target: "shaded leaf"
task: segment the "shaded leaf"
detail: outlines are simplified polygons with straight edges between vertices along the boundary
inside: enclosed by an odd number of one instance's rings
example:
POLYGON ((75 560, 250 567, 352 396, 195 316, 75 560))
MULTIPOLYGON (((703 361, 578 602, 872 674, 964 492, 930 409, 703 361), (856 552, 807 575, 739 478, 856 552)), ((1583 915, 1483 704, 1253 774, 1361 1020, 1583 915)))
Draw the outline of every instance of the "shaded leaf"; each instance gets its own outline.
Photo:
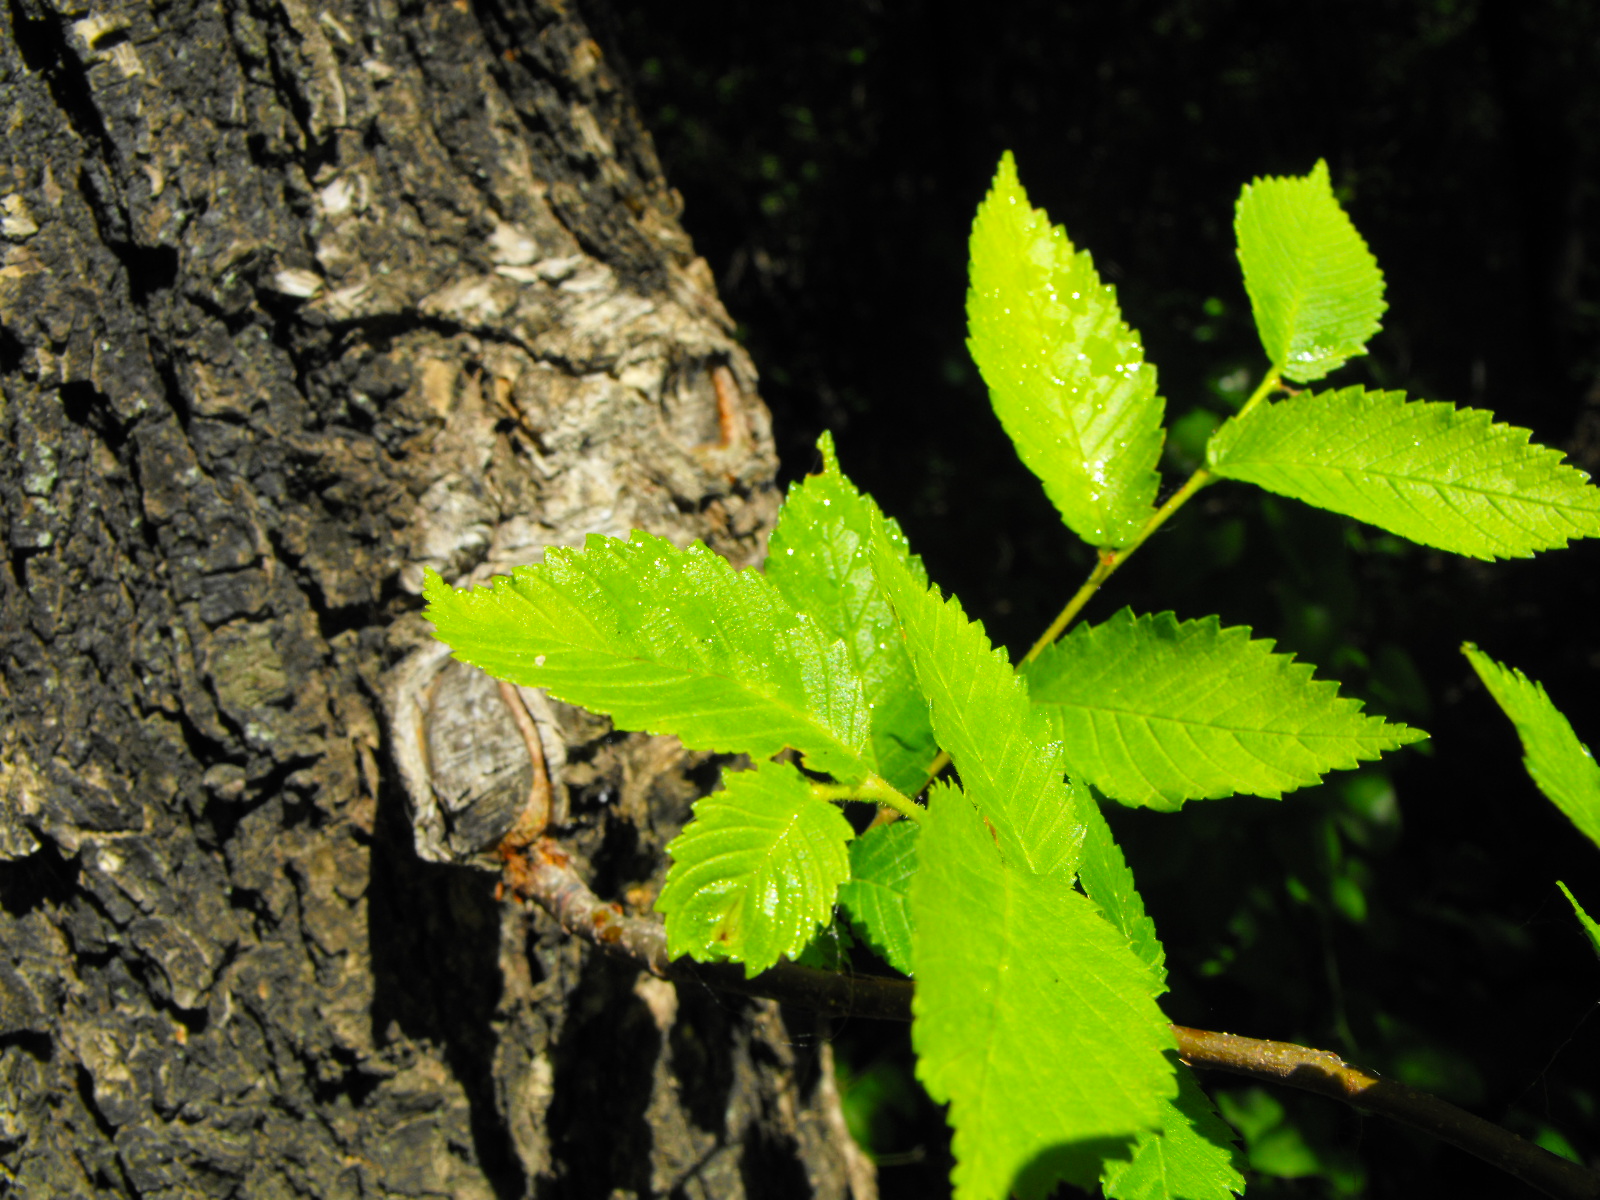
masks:
POLYGON ((1283 792, 1315 783, 1329 770, 1344 769, 1427 735, 1364 713, 1359 701, 1339 696, 1336 683, 1312 679, 1312 667, 1271 651, 1271 640, 1251 640, 1248 627, 1223 628, 1216 617, 1181 623, 1170 613, 1139 617, 1124 609, 1099 626, 1080 625, 1023 669, 1034 704, 1054 721, 1073 771, 1119 802, 1175 811, 1187 800, 1243 793, 1278 798, 1283 792))
POLYGON ((1113 288, 1101 283, 1088 252, 1076 252, 1061 226, 1051 226, 1047 214, 1031 206, 1019 182, 1013 156, 1007 151, 975 219, 970 240, 969 349, 991 393, 991 403, 1024 463, 1037 475, 1069 528, 1093 546, 1129 545, 1150 515, 1159 480, 1155 469, 1162 445, 1163 400, 1157 395, 1155 369, 1145 361, 1139 338, 1122 320, 1113 288))
MULTIPOLYGON (((841 640, 848 652, 851 669, 860 680, 871 723, 870 747, 873 769, 897 789, 912 795, 924 785, 928 767, 937 754, 925 701, 917 687, 915 673, 890 607, 873 574, 869 545, 873 518, 883 516, 873 499, 861 493, 840 471, 829 433, 818 440, 824 468, 790 489, 772 534, 765 573, 792 607, 816 623, 824 638, 841 640)), ((910 556, 897 523, 883 519, 885 537, 916 579, 927 580, 921 562, 910 556)))
POLYGON ((626 542, 591 534, 582 552, 552 547, 541 565, 519 567, 487 588, 452 589, 431 570, 425 576, 426 615, 457 658, 519 685, 543 687, 561 700, 610 715, 620 728, 677 735, 688 748, 746 753, 764 759, 789 746, 807 755, 807 765, 854 784, 871 774, 867 707, 845 646, 825 636, 815 622, 799 616, 760 571, 739 571, 698 542, 683 550, 639 530, 626 542))
POLYGON ((912 928, 909 904, 909 888, 917 870, 919 825, 910 821, 898 821, 867 830, 850 845, 851 878, 840 886, 838 900, 861 939, 896 970, 913 975, 912 928))
POLYGON ((1307 177, 1262 177, 1245 186, 1236 205, 1235 225, 1238 253, 1261 340, 1269 358, 1286 378, 1303 382, 1319 379, 1365 349, 1386 308, 1383 277, 1372 254, 1333 195, 1326 163, 1320 159, 1307 177))
POLYGON ((1268 403, 1224 425, 1212 439, 1207 453, 1211 469, 1222 477, 1244 481, 1377 526, 1418 543, 1477 558, 1526 557, 1538 550, 1565 546, 1570 538, 1600 536, 1600 489, 1588 485, 1588 475, 1566 464, 1558 452, 1529 442, 1530 431, 1493 422, 1492 413, 1435 402, 1406 401, 1400 392, 1369 392, 1355 387, 1268 403))
POLYGON ((1480 679, 1515 726, 1524 748, 1524 765, 1537 787, 1592 841, 1600 846, 1600 766, 1587 746, 1580 742, 1565 716, 1553 705, 1541 684, 1487 656, 1469 642, 1462 648, 1480 679))
POLYGON ((837 807, 814 796, 809 782, 792 764, 767 762, 750 771, 724 773, 724 788, 694 804, 694 819, 668 847, 673 861, 654 908, 665 915, 668 951, 674 958, 686 954, 699 961, 730 959, 743 962, 749 977, 771 966, 781 957, 798 955, 832 915, 838 885, 848 877, 851 827, 837 807))
POLYGON ((932 789, 921 836, 921 867, 911 887, 917 979, 912 1033, 919 1078, 936 1101, 948 1103, 956 1164, 951 1176, 958 1200, 999 1200, 1013 1193, 1026 1200, 1048 1196, 1059 1179, 1088 1187, 1098 1177, 1103 1160, 1161 1121, 1162 1101, 1174 1094, 1171 1030, 1154 999, 1162 986, 1094 906, 1063 876, 1043 877, 1003 859, 983 819, 959 789, 941 784, 932 789))

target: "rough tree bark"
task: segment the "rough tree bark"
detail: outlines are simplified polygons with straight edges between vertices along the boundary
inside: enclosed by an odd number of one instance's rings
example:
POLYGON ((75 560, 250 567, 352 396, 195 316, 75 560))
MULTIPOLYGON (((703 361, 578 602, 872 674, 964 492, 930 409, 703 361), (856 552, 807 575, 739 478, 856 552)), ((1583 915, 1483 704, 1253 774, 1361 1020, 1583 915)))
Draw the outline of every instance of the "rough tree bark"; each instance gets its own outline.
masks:
MULTIPOLYGON (((587 951, 542 916, 496 898, 495 877, 468 862, 515 822, 543 777, 499 692, 432 654, 417 595, 423 566, 475 579, 596 532, 647 528, 684 543, 698 536, 741 565, 758 561, 775 504, 771 440, 754 379, 629 103, 580 17, 565 0, 12 0, 0 15, 0 437, 0 917, 0 1195, 43 1196, 866 1196, 872 1176, 843 1131, 823 1041, 771 1006, 671 986, 587 951)), ((602 896, 642 907, 660 880, 662 852, 717 764, 523 695, 553 778, 553 826, 602 896)))

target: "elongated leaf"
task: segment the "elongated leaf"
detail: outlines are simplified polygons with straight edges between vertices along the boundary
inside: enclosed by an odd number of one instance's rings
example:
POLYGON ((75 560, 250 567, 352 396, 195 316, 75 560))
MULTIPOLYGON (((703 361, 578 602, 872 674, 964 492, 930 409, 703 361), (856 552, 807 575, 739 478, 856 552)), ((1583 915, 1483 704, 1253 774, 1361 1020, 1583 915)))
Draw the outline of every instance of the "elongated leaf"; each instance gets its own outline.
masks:
POLYGON ((1524 765, 1536 785, 1587 837, 1600 846, 1600 767, 1589 748, 1580 742, 1567 719, 1550 700, 1542 685, 1529 679, 1522 672, 1499 663, 1468 642, 1462 648, 1478 676, 1516 728, 1525 752, 1524 765))
POLYGON ((1164 949, 1156 933, 1153 920, 1147 915, 1126 860, 1097 804, 1090 801, 1080 811, 1086 830, 1082 859, 1079 865, 1079 884, 1112 924, 1127 938, 1134 953, 1164 983, 1166 977, 1164 949))
POLYGON ((1161 1133, 1145 1133, 1135 1145, 1131 1159, 1107 1161, 1101 1180, 1107 1200, 1229 1200, 1232 1195, 1245 1193, 1244 1158, 1235 1144, 1236 1134, 1219 1116, 1187 1066, 1175 1062, 1179 1093, 1175 1101, 1163 1101, 1161 1133))
POLYGON ((492 588, 451 589, 432 571, 425 577, 426 615, 457 658, 517 684, 543 687, 562 700, 610 715, 621 728, 677 735, 688 748, 747 753, 763 759, 788 746, 804 752, 810 766, 854 784, 871 774, 866 706, 845 646, 826 637, 814 621, 798 616, 760 571, 738 571, 698 542, 684 550, 637 530, 627 542, 591 535, 583 551, 551 548, 542 565, 523 567, 495 580, 492 588))
POLYGON ((1534 551, 1565 546, 1570 538, 1600 536, 1600 489, 1588 485, 1588 475, 1566 464, 1558 452, 1529 442, 1530 431, 1492 422, 1492 413, 1435 402, 1406 401, 1400 393, 1369 392, 1356 387, 1295 397, 1264 406, 1224 425, 1212 439, 1207 453, 1213 472, 1362 520, 1419 543, 1481 559, 1530 556, 1534 551))
POLYGON ((1065 779, 1060 750, 1044 715, 1031 709, 1026 687, 1015 674, 1003 650, 992 649, 980 623, 969 622, 955 598, 945 599, 913 577, 886 538, 874 533, 875 571, 891 602, 911 653, 922 691, 929 698, 935 735, 954 760, 966 792, 996 829, 1008 858, 1042 875, 1061 874, 1069 878, 1076 868, 1085 835, 1079 807, 1094 801, 1065 779))
POLYGON ((1161 986, 1099 911, 1062 876, 1042 877, 1002 858, 983 819, 958 789, 938 784, 932 792, 921 836, 921 866, 911 888, 917 980, 912 1034, 919 1078, 936 1101, 948 1102, 956 1163, 952 1176, 957 1200, 1000 1200, 1013 1193, 1024 1200, 1048 1196, 1059 1179, 1087 1187, 1097 1178, 1103 1160, 1161 1121, 1161 1102, 1176 1092, 1171 1063, 1164 1057, 1174 1039, 1154 999, 1161 986))
POLYGON ((1119 802, 1175 811, 1187 800, 1243 793, 1278 799, 1286 791, 1315 783, 1329 770, 1350 768, 1383 752, 1426 737, 1425 733, 1362 713, 1360 701, 1339 696, 1336 683, 1312 680, 1312 667, 1271 651, 1271 640, 1252 640, 1246 627, 1222 628, 1216 617, 1181 623, 1170 613, 1139 617, 1124 609, 1099 626, 1079 626, 1027 666, 1025 674, 1034 703, 1055 722, 1074 772, 1119 802))
POLYGON ((969 348, 990 391, 992 404, 1024 463, 1037 475, 1068 526, 1092 546, 1128 545, 1152 511, 1162 439, 1163 400, 1156 394, 1155 369, 1145 361, 1139 338, 1122 320, 1113 288, 1100 282, 1088 252, 1076 252, 1062 227, 1051 225, 1046 213, 1031 206, 1019 182, 1013 157, 1007 152, 975 219, 970 240, 969 348))
POLYGON ((1236 207, 1235 227, 1239 257, 1263 345, 1274 366, 1289 379, 1305 382, 1319 379, 1354 356, 1365 352, 1366 343, 1377 330, 1385 308, 1383 277, 1372 254, 1333 195, 1326 163, 1319 160, 1308 177, 1260 178, 1244 187, 1236 207))
MULTIPOLYGON (((873 517, 882 515, 872 498, 861 493, 840 471, 830 435, 824 433, 818 444, 824 468, 790 489, 771 538, 765 572, 791 606, 815 622, 825 638, 840 640, 847 649, 852 671, 860 679, 871 722, 870 754, 875 771, 902 792, 913 793, 921 788, 936 752, 926 702, 919 691, 910 658, 887 601, 873 575, 869 546, 873 517)), ((911 557, 897 523, 884 519, 885 536, 916 579, 927 579, 920 561, 911 557)))
POLYGON ((851 878, 840 886, 838 900, 861 939, 894 968, 908 975, 913 974, 912 929, 908 892, 918 867, 918 825, 910 821, 899 821, 868 830, 850 845, 851 878))
POLYGON ((1564 883, 1558 881, 1557 885, 1566 896, 1585 930, 1597 955, 1600 955, 1600 925, 1583 909, 1570 890, 1564 883))
POLYGON ((799 955, 820 926, 831 918, 838 885, 848 877, 851 827, 837 807, 813 796, 810 784, 792 764, 766 762, 751 771, 725 773, 724 788, 694 804, 694 819, 668 847, 673 862, 654 908, 665 915, 668 950, 674 958, 686 954, 700 961, 731 959, 744 962, 747 976, 753 976, 785 956, 799 955))

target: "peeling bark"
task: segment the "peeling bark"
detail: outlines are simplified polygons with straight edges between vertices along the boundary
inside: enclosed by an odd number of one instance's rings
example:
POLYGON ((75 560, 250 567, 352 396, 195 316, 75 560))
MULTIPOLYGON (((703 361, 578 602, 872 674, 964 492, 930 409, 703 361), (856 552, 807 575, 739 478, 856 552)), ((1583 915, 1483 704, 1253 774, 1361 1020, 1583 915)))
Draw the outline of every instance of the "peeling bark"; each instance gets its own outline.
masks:
MULTIPOLYGON (((439 659, 418 610, 423 567, 465 582, 599 533, 645 528, 683 544, 698 537, 742 566, 759 561, 776 501, 769 422, 743 354, 627 98, 576 13, 558 0, 352 2, 12 0, 0 19, 0 93, 8 131, 0 168, 0 460, 0 856, 0 1195, 51 1196, 843 1197, 872 1189, 840 1120, 824 1044, 766 1002, 717 998, 593 955, 541 915, 500 899, 479 854, 521 820, 539 775, 526 730, 491 684, 439 659)), ((528 693, 522 699, 548 773, 550 826, 603 898, 645 906, 659 883, 663 850, 718 765, 528 693)))

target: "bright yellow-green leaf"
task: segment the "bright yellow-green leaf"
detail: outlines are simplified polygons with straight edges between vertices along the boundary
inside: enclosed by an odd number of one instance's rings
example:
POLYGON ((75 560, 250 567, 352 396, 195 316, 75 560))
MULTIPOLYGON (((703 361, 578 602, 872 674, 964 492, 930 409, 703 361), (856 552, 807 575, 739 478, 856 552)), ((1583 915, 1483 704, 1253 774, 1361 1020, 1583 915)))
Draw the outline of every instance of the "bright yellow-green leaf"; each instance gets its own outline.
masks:
POLYGON ((1565 883, 1558 881, 1557 885, 1566 896, 1585 930, 1597 955, 1600 955, 1600 925, 1581 906, 1565 883))
POLYGON ((1032 699, 1055 723, 1074 773, 1121 803, 1175 811, 1187 800, 1243 793, 1278 798, 1283 792, 1316 783, 1328 770, 1345 769, 1427 735, 1364 713, 1359 701, 1339 696, 1336 683, 1312 679, 1313 667, 1272 651, 1272 641, 1251 639, 1248 627, 1222 628, 1216 617, 1181 623, 1170 613, 1140 617, 1125 609, 1098 626, 1080 625, 1023 669, 1032 699))
MULTIPOLYGON (((814 623, 826 639, 838 639, 847 649, 853 673, 860 679, 871 722, 870 750, 874 771, 899 790, 911 794, 922 787, 936 751, 926 703, 918 689, 910 658, 887 600, 874 579, 869 548, 873 518, 882 516, 874 500, 860 492, 840 471, 830 435, 824 433, 818 444, 824 467, 790 489, 771 537, 765 572, 791 606, 814 623)), ((883 519, 885 536, 916 579, 927 580, 920 561, 910 556, 897 523, 883 519)))
POLYGON ((969 622, 955 597, 946 599, 913 577, 886 538, 875 536, 875 571, 892 605, 911 653, 922 691, 928 697, 937 741, 950 753, 968 795, 996 829, 1008 858, 1040 874, 1073 875, 1085 837, 1079 805, 1094 803, 1082 790, 1064 780, 1064 768, 1047 719, 1030 705, 1027 690, 1004 653, 991 647, 980 623, 969 622))
POLYGON ((1307 177, 1261 178, 1244 187, 1236 207, 1235 228, 1239 255, 1262 343, 1273 365, 1288 379, 1304 382, 1318 380, 1354 356, 1365 352, 1366 343, 1377 330, 1385 307, 1383 277, 1372 254, 1333 195, 1326 163, 1320 160, 1307 177))
POLYGON ((1159 480, 1156 468, 1162 445, 1163 400, 1156 393, 1155 369, 1145 361, 1139 338, 1122 320, 1113 288, 1100 282, 1088 253, 1076 251, 1061 226, 1052 226, 1045 212, 1032 207, 1019 181, 1014 160, 1007 151, 975 219, 970 240, 969 348, 990 391, 992 404, 1023 462, 1037 475, 1068 527, 1093 546, 1127 546, 1150 515, 1159 480))
POLYGON ((1398 392, 1370 392, 1353 387, 1269 403, 1223 425, 1208 446, 1209 466, 1218 476, 1247 482, 1373 524, 1412 541, 1480 559, 1530 556, 1534 551, 1565 546, 1571 538, 1600 536, 1600 489, 1588 485, 1588 475, 1566 464, 1558 452, 1529 442, 1529 430, 1493 423, 1492 413, 1435 402, 1408 401, 1398 392))
POLYGON ((520 567, 488 588, 453 589, 431 571, 425 576, 426 615, 457 658, 517 684, 543 687, 562 700, 610 715, 620 728, 677 735, 688 748, 746 753, 764 759, 789 746, 806 754, 807 765, 851 784, 872 775, 868 709, 846 647, 794 611, 772 583, 756 570, 737 571, 699 542, 684 550, 640 530, 625 542, 591 534, 582 551, 551 548, 541 565, 520 567))
POLYGON ((669 846, 673 862, 654 908, 665 915, 669 954, 675 957, 686 954, 700 961, 731 959, 745 963, 746 975, 758 974, 784 956, 799 955, 819 927, 831 919, 837 887, 849 874, 850 825, 836 806, 814 796, 809 781, 791 764, 767 762, 750 771, 724 773, 724 787, 694 804, 694 819, 669 846))
POLYGON ((952 1174, 956 1200, 1001 1200, 1012 1193, 1026 1200, 1048 1196, 1059 1179, 1087 1187, 1098 1177, 1103 1159, 1121 1152, 1142 1131, 1159 1127, 1162 1101, 1176 1093, 1172 1064, 1163 1055, 1173 1044, 1171 1030, 1154 999, 1162 986, 1095 907, 1062 876, 1043 877, 1004 859, 983 819, 959 789, 940 784, 933 789, 921 836, 921 867, 911 887, 917 984, 912 1033, 919 1077, 935 1100, 948 1103, 956 1164, 952 1174))
POLYGON ((1516 728, 1525 752, 1524 765, 1537 787, 1591 840, 1600 846, 1600 766, 1589 749, 1579 741, 1569 722, 1550 700, 1542 685, 1529 679, 1521 671, 1502 665, 1468 642, 1462 648, 1480 679, 1516 728))
POLYGON ((1244 1158, 1235 1144, 1236 1134, 1219 1116, 1187 1066, 1175 1062, 1179 1093, 1175 1101, 1164 1101, 1161 1132, 1141 1135, 1129 1159, 1107 1161, 1102 1177, 1103 1191, 1108 1200, 1226 1200, 1245 1191, 1244 1158))

